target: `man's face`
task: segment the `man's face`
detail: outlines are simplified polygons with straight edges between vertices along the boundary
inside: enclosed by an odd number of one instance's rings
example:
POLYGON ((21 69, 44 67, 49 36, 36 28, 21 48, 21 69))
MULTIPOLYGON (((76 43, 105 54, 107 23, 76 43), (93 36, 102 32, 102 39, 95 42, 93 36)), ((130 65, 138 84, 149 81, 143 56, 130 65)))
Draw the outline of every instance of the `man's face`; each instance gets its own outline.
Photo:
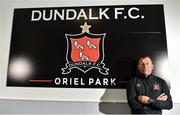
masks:
POLYGON ((138 67, 139 72, 144 75, 147 76, 151 74, 153 69, 153 65, 151 59, 148 57, 144 57, 146 58, 142 58, 139 60, 138 67))

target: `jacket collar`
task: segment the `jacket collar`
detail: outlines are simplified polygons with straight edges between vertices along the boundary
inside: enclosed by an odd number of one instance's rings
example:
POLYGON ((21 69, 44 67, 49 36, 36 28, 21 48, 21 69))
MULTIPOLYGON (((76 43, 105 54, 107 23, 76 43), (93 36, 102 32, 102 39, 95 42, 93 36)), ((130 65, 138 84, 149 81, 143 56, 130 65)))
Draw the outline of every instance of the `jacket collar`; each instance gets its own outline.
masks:
POLYGON ((143 79, 150 79, 154 76, 151 74, 147 76, 144 75, 139 73, 138 76, 143 79))

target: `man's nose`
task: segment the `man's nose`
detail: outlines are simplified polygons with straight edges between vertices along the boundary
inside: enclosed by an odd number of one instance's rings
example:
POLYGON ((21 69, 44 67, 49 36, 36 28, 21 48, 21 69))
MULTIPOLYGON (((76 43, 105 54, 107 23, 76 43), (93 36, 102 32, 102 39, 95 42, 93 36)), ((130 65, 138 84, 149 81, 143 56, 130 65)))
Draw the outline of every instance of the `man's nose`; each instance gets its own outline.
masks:
POLYGON ((143 63, 142 66, 143 66, 147 65, 143 63))
POLYGON ((146 64, 142 64, 142 65, 145 69, 147 66, 146 64))

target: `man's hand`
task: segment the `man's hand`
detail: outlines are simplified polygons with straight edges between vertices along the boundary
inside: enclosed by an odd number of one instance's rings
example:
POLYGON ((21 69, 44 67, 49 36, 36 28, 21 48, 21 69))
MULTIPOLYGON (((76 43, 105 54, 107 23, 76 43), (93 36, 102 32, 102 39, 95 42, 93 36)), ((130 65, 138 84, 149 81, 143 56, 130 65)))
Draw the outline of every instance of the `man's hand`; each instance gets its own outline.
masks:
MULTIPOLYGON (((146 96, 138 96, 138 101, 143 104, 150 104, 150 97, 146 96)), ((157 97, 156 100, 165 101, 166 101, 168 97, 167 96, 165 93, 163 93, 157 97)))
POLYGON ((166 101, 168 97, 167 96, 165 93, 163 93, 156 98, 156 99, 162 101, 166 101))
POLYGON ((138 101, 141 103, 146 104, 150 104, 150 100, 149 102, 150 98, 151 97, 145 96, 138 96, 138 101))

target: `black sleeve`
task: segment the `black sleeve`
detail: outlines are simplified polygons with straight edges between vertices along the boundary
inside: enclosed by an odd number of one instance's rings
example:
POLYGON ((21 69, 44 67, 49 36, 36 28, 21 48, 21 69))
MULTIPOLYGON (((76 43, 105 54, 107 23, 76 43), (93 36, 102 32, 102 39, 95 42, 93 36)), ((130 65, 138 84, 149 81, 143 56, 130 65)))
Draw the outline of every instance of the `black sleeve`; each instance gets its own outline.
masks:
POLYGON ((137 94, 135 88, 135 79, 133 78, 129 80, 127 86, 126 91, 127 91, 126 95, 127 93, 127 97, 128 103, 131 108, 131 109, 135 110, 139 110, 143 109, 143 105, 137 101, 137 94))
POLYGON ((171 97, 169 88, 167 84, 163 79, 161 83, 162 85, 162 93, 165 93, 168 97, 166 101, 154 100, 154 102, 150 105, 157 107, 161 109, 171 109, 173 106, 172 97, 171 97))

